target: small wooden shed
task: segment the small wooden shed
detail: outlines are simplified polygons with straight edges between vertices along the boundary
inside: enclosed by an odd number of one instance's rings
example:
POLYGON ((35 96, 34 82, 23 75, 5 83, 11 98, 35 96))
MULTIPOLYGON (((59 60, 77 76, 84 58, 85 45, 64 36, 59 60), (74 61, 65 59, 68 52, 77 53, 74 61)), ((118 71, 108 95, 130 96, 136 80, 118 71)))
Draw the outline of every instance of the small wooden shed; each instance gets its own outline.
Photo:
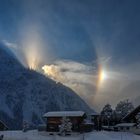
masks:
POLYGON ((72 124, 72 131, 74 132, 78 132, 82 131, 81 128, 83 127, 81 127, 83 123, 85 118, 86 118, 86 116, 85 112, 81 111, 60 111, 56 112, 49 112, 45 114, 44 114, 43 118, 45 119, 46 125, 46 131, 51 132, 59 132, 59 127, 62 123, 63 116, 64 117, 69 118, 69 119, 72 124))

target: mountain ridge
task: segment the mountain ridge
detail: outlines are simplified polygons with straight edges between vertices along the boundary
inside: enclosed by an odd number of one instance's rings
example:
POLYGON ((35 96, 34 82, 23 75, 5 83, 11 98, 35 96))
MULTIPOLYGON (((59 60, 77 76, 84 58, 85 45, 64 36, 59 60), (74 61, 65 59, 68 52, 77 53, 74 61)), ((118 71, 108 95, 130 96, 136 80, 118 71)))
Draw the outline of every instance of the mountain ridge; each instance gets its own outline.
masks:
POLYGON ((6 46, 0 43, 0 104, 1 102, 0 111, 0 120, 4 121, 11 129, 21 129, 23 121, 27 121, 31 125, 35 126, 43 122, 42 117, 43 114, 49 111, 61 111, 70 110, 68 111, 75 110, 80 110, 84 111, 88 113, 93 111, 74 91, 60 83, 56 83, 56 82, 37 72, 26 68, 22 66, 18 60, 14 57, 14 55, 9 54, 9 49, 7 52, 6 50, 6 46))

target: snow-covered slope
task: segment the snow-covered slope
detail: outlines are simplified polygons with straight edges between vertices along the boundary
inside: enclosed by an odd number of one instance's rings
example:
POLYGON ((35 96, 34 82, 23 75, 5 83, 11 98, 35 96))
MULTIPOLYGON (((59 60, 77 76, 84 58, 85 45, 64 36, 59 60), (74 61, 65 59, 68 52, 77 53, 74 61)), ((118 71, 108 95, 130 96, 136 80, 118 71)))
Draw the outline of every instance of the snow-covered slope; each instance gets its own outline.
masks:
POLYGON ((0 44, 0 119, 6 123, 10 128, 15 129, 20 129, 22 126, 23 119, 24 120, 34 125, 36 125, 42 122, 42 116, 45 112, 49 111, 70 110, 80 110, 88 112, 92 111, 91 110, 85 102, 73 91, 67 87, 48 78, 47 78, 43 75, 31 70, 25 68, 19 63, 15 57, 9 50, 7 51, 3 45, 4 44, 0 44))
POLYGON ((45 132, 43 133, 38 132, 35 130, 31 131, 29 131, 25 133, 21 131, 10 131, 0 132, 0 134, 3 134, 4 136, 4 140, 140 140, 140 136, 132 134, 133 133, 121 132, 104 132, 106 131, 96 132, 96 131, 94 132, 83 134, 72 136, 64 136, 66 137, 56 135, 54 136, 48 136, 45 132))

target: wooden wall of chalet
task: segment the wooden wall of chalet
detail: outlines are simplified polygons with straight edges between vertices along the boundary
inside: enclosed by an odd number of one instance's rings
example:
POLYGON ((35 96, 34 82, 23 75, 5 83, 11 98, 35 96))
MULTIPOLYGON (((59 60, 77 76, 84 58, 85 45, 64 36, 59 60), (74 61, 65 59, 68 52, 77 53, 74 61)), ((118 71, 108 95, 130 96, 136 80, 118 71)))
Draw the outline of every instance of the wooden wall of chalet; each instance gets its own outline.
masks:
MULTIPOLYGON (((48 117, 47 120, 47 129, 46 127, 47 131, 52 132, 58 132, 59 130, 59 125, 61 125, 62 117, 48 117)), ((80 127, 83 122, 84 118, 85 117, 68 117, 70 120, 72 124, 72 131, 76 132, 80 132, 81 131, 80 127)))

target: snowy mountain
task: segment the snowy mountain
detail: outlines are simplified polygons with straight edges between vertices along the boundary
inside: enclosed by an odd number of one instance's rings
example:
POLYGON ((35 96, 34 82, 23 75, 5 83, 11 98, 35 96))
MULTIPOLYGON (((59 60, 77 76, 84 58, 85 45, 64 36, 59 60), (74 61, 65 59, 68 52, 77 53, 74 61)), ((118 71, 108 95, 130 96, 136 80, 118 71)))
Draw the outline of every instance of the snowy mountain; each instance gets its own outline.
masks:
POLYGON ((4 121, 11 129, 21 129, 22 127, 23 119, 31 124, 36 125, 43 122, 42 117, 42 116, 45 112, 49 111, 70 110, 82 110, 88 112, 92 111, 91 110, 85 102, 73 91, 67 87, 48 78, 47 78, 43 75, 36 72, 35 71, 24 68, 18 61, 14 55, 2 44, 0 44, 0 120, 4 121))

